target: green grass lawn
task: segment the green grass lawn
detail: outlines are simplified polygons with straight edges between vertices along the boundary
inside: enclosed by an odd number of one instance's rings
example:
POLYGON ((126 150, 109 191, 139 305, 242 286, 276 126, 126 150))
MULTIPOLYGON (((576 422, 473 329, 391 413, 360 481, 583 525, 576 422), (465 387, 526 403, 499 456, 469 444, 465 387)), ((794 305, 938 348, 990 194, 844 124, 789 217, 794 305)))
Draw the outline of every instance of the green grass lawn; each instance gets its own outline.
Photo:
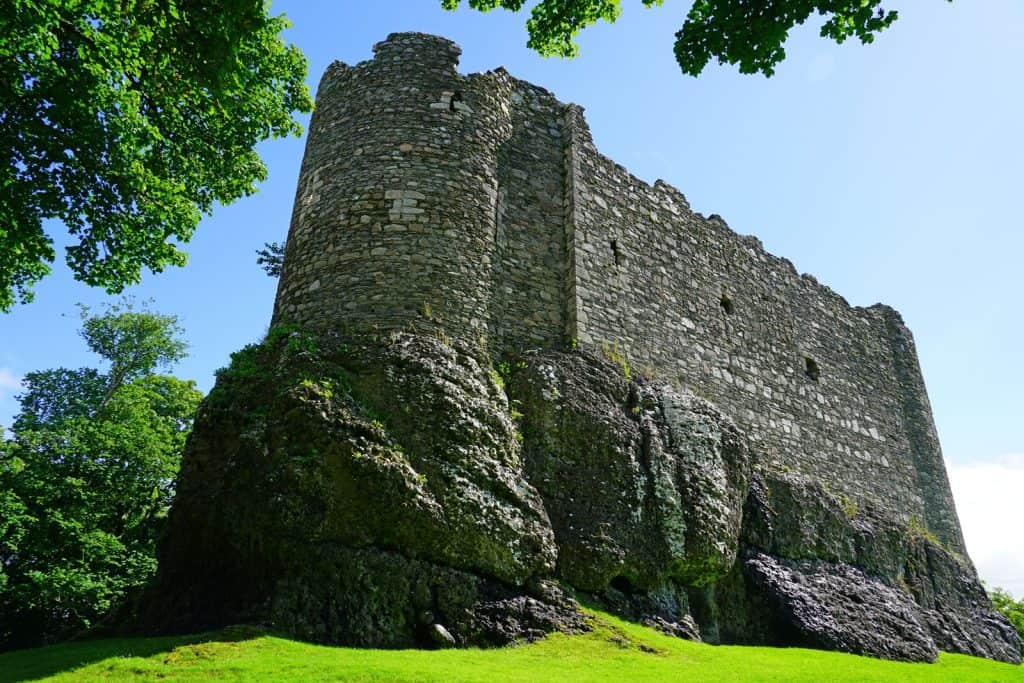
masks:
POLYGON ((42 680, 75 681, 160 679, 169 681, 186 680, 290 681, 301 680, 400 681, 698 681, 805 681, 819 683, 835 681, 1024 681, 1024 668, 960 655, 942 654, 937 664, 906 664, 814 650, 702 645, 665 636, 650 629, 600 614, 594 632, 577 636, 555 635, 532 645, 489 650, 403 651, 373 650, 316 646, 271 636, 243 627, 193 637, 119 639, 79 642, 0 655, 0 681, 42 680))

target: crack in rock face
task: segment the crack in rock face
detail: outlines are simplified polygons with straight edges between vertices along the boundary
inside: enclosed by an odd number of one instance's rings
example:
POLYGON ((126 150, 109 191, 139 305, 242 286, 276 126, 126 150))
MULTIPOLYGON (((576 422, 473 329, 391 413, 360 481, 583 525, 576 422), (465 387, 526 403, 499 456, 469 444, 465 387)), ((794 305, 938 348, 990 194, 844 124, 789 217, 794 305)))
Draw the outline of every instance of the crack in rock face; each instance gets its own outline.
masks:
POLYGON ((1011 625, 991 608, 970 563, 865 504, 855 511, 811 479, 762 469, 741 430, 714 405, 682 390, 625 377, 617 364, 584 353, 530 352, 502 378, 478 350, 429 335, 403 334, 362 341, 275 328, 264 342, 236 353, 200 409, 183 460, 156 581, 140 602, 136 621, 144 632, 193 632, 238 623, 264 624, 291 636, 319 642, 375 647, 498 645, 535 640, 552 631, 579 632, 590 627, 573 596, 679 637, 718 643, 796 644, 912 661, 933 661, 939 648, 1019 663, 1021 648, 1011 625))

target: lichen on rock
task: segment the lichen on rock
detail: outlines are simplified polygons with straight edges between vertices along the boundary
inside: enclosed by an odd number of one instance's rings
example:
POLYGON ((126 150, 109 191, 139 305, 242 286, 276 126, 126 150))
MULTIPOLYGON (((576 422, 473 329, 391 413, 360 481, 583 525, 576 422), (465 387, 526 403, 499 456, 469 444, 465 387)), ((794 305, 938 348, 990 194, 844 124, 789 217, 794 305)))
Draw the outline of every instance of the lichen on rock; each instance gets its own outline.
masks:
POLYGON ((798 635, 797 643, 801 645, 907 661, 936 661, 939 649, 921 622, 915 604, 910 596, 847 564, 809 561, 787 561, 756 552, 744 562, 744 569, 798 635))

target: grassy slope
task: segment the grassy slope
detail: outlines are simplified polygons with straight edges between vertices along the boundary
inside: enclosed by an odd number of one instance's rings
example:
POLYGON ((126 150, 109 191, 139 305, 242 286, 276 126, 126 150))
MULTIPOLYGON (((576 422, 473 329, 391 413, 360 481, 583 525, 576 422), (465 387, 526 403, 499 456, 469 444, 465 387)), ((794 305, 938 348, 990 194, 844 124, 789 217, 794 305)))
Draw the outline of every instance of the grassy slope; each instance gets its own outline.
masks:
POLYGON ((942 654, 937 664, 907 664, 812 650, 702 645, 667 637, 649 629, 600 615, 596 631, 582 636, 556 635, 533 645, 492 650, 388 651, 314 646, 241 629, 229 629, 221 633, 179 638, 119 639, 73 643, 0 655, 0 681, 38 680, 73 681, 160 679, 169 681, 207 679, 250 681, 340 680, 357 681, 655 681, 869 681, 1024 681, 1024 668, 958 655, 942 654))

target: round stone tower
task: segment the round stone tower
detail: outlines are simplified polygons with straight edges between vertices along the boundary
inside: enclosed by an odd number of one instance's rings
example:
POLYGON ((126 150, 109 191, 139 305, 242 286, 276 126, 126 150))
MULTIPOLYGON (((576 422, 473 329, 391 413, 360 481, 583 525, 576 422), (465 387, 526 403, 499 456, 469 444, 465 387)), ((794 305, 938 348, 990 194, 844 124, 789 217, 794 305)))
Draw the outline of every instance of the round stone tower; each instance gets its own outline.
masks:
POLYGON ((497 206, 497 154, 512 130, 508 101, 513 84, 504 71, 464 77, 456 72, 460 48, 448 39, 416 33, 396 33, 374 47, 375 58, 352 67, 335 61, 320 81, 303 160, 272 324, 295 323, 313 331, 364 334, 420 326, 443 326, 446 334, 474 342, 487 335, 497 206))

